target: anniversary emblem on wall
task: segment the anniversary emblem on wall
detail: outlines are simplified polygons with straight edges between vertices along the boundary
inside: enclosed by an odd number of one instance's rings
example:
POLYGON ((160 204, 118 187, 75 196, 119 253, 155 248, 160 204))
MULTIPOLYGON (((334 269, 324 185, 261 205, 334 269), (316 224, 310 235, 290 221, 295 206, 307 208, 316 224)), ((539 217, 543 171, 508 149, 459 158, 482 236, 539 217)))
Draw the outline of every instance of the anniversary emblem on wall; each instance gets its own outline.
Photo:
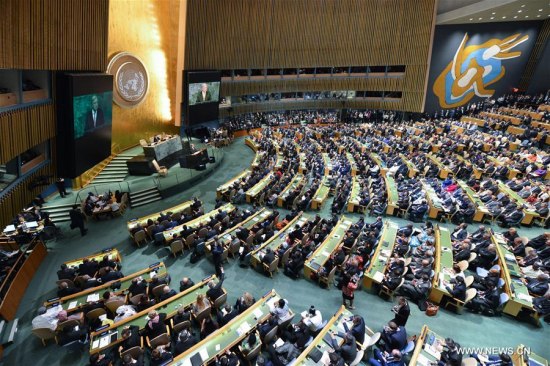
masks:
POLYGON ((107 73, 113 75, 114 85, 113 101, 122 108, 132 108, 140 104, 146 97, 148 90, 149 83, 147 69, 141 60, 135 56, 127 52, 121 52, 112 56, 107 68, 107 73))

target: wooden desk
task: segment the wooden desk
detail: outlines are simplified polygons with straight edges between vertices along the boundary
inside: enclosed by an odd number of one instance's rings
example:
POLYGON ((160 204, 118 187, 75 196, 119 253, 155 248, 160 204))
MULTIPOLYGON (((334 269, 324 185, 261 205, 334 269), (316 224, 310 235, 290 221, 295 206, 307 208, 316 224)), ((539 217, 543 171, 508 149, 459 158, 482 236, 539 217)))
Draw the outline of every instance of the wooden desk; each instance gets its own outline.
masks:
POLYGON ((385 176, 384 178, 386 182, 386 186, 388 199, 388 203, 386 212, 388 215, 392 215, 396 214, 399 207, 398 203, 399 197, 396 184, 394 178, 391 176, 385 176))
POLYGON ((511 356, 514 366, 548 366, 549 364, 548 360, 526 349, 525 345, 519 345, 516 350, 511 356))
POLYGON ((453 265, 454 263, 451 238, 449 230, 438 225, 435 231, 435 240, 434 270, 435 274, 432 281, 432 287, 429 296, 429 300, 439 304, 444 296, 451 296, 445 288, 445 285, 450 282, 453 265))
POLYGON ((84 257, 68 261, 64 263, 68 267, 77 267, 82 264, 84 259, 93 260, 100 262, 103 258, 103 257, 107 255, 109 259, 120 263, 122 258, 117 248, 108 248, 103 250, 99 253, 97 253, 84 257))
POLYGON ((295 175, 288 185, 283 189, 278 197, 277 202, 278 207, 283 207, 287 197, 288 197, 289 193, 295 190, 305 179, 304 175, 300 173, 296 174, 298 175, 295 175))
POLYGON ((357 173, 357 165, 353 156, 351 153, 347 152, 346 155, 346 157, 350 165, 351 173, 351 175, 352 177, 356 175, 357 173))
POLYGON ((173 235, 175 234, 179 235, 181 232, 184 225, 188 228, 196 228, 203 224, 209 222, 211 218, 216 216, 220 211, 224 211, 228 214, 235 210, 235 206, 229 203, 221 207, 208 212, 201 216, 181 225, 179 225, 169 230, 163 231, 163 234, 166 242, 171 242, 173 239, 173 235))
POLYGON ((433 219, 437 219, 442 211, 443 213, 443 207, 439 198, 432 186, 425 180, 427 179, 422 179, 421 182, 424 192, 425 190, 427 200, 429 207, 428 217, 433 219))
POLYGON ((502 277, 505 283, 503 289, 510 297, 509 301, 504 305, 503 312, 512 316, 516 317, 522 312, 526 313, 538 323, 538 315, 533 307, 532 298, 527 287, 521 280, 524 276, 515 256, 508 248, 508 246, 500 233, 493 233, 491 240, 495 245, 497 249, 498 263, 502 271, 502 277))
POLYGON ((379 285, 386 271, 386 266, 391 255, 394 247, 398 229, 397 224, 390 221, 386 221, 375 252, 371 259, 370 264, 363 278, 363 286, 365 290, 371 289, 375 283, 379 285))
POLYGON ((217 278, 213 275, 206 278, 201 281, 194 286, 164 301, 160 302, 149 308, 113 324, 91 333, 90 342, 90 354, 97 353, 117 345, 123 340, 121 335, 124 328, 134 325, 138 326, 140 330, 144 329, 148 321, 148 313, 153 310, 167 314, 166 319, 169 319, 175 315, 180 307, 189 308, 196 302, 196 298, 200 294, 206 295, 208 288, 207 283, 211 280, 217 278), (104 338, 108 342, 103 346, 99 346, 104 338))
POLYGON ((246 193, 246 202, 249 203, 253 202, 260 193, 266 187, 271 183, 274 177, 274 173, 270 172, 271 173, 266 174, 261 180, 248 190, 244 193, 246 193))
POLYGON ((271 290, 258 301, 241 314, 219 329, 212 333, 207 337, 187 350, 174 358, 170 365, 191 365, 191 357, 196 357, 197 354, 201 354, 202 364, 205 365, 214 360, 217 356, 238 345, 252 333, 256 331, 258 324, 270 317, 270 312, 274 307, 275 302, 279 301, 282 297, 275 292, 275 290, 271 290))
POLYGON ((26 256, 21 256, 7 274, 5 280, 2 284, 2 290, 3 296, 0 303, 0 316, 4 319, 8 321, 15 319, 16 313, 18 308, 27 288, 47 253, 47 249, 42 241, 35 239, 28 247, 27 252, 32 251, 26 256), (3 286, 8 286, 7 288, 3 286))
POLYGON ((47 308, 60 305, 69 313, 80 311, 88 304, 88 297, 91 295, 97 295, 101 301, 101 297, 104 291, 110 289, 111 284, 115 282, 120 282, 120 288, 113 292, 116 295, 123 295, 129 288, 134 278, 143 277, 146 281, 150 282, 153 274, 157 277, 163 277, 167 275, 167 271, 163 262, 158 262, 146 268, 117 280, 111 281, 96 287, 90 288, 71 295, 60 298, 55 298, 47 300, 43 305, 47 308))
POLYGON ((440 359, 440 354, 443 349, 443 344, 445 344, 445 338, 428 329, 427 325, 424 325, 418 338, 417 339, 415 347, 409 363, 410 366, 421 365, 425 365, 433 363, 437 363, 440 359))
POLYGON ((360 206, 360 201, 361 185, 357 176, 352 177, 352 188, 347 204, 347 211, 351 213, 353 213, 354 212, 356 208, 360 206))
POLYGON ((491 216, 490 211, 486 207, 483 201, 478 197, 477 193, 472 190, 464 181, 458 180, 458 183, 460 187, 466 194, 472 202, 476 208, 476 211, 473 220, 477 222, 482 222, 485 215, 491 216))
POLYGON ((409 168, 409 172, 408 177, 410 178, 414 178, 419 172, 419 171, 414 164, 405 157, 405 156, 406 155, 400 154, 399 155, 401 159, 407 166, 409 168))
POLYGON ((156 221, 159 217, 161 212, 168 213, 166 212, 179 213, 187 213, 187 214, 191 212, 191 207, 194 202, 193 200, 190 200, 179 204, 175 206, 162 211, 153 213, 136 219, 133 219, 127 222, 127 227, 129 232, 135 229, 138 225, 142 227, 146 226, 149 219, 156 221))
POLYGON ((329 234, 313 253, 309 256, 304 265, 304 275, 306 279, 312 279, 312 274, 318 272, 320 268, 322 268, 331 255, 338 247, 343 240, 345 234, 353 224, 352 221, 344 216, 341 216, 338 222, 329 234))
MULTIPOLYGON (((497 181, 499 189, 501 192, 509 196, 510 199, 516 201, 517 204, 523 205, 528 205, 526 201, 515 192, 510 189, 507 185, 500 181, 497 181)), ((525 216, 521 222, 521 223, 525 225, 531 225, 534 218, 539 218, 540 216, 536 211, 525 208, 523 210, 525 216)))
POLYGON ((242 179, 247 177, 251 174, 251 170, 246 169, 230 180, 217 188, 216 193, 216 198, 221 199, 226 192, 232 187, 235 182, 242 180, 242 179))
POLYGON ((271 249, 276 254, 283 243, 286 239, 289 232, 292 231, 297 225, 300 229, 310 220, 310 215, 300 213, 292 220, 275 235, 269 239, 263 244, 251 253, 251 263, 252 267, 257 268, 258 265, 261 264, 261 260, 267 248, 271 249))
POLYGON ((441 179, 445 179, 449 176, 448 175, 452 173, 437 157, 431 154, 427 154, 426 156, 440 169, 439 176, 441 179))
POLYGON ((316 210, 321 209, 322 206, 326 200, 330 192, 329 180, 327 175, 324 175, 320 184, 312 200, 311 205, 311 209, 316 210))

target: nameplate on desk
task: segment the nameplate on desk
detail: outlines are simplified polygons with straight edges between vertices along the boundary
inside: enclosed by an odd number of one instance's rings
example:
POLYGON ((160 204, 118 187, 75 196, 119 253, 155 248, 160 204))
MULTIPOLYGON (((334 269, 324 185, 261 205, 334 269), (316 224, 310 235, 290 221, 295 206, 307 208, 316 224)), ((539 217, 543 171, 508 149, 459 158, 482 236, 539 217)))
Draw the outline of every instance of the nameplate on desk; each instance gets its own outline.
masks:
POLYGON ((152 268, 157 266, 160 265, 160 262, 156 262, 156 263, 150 265, 148 268, 152 268))
POLYGON ((48 299, 47 302, 49 303, 54 302, 60 299, 59 297, 53 297, 55 298, 48 299))
POLYGON ((112 248, 107 248, 105 249, 104 249, 100 252, 104 253, 109 252, 113 250, 112 248))
POLYGON ((202 282, 204 282, 210 279, 211 279, 212 275, 208 276, 202 279, 202 282))
POLYGON ((55 302, 51 304, 50 303, 50 308, 54 308, 60 305, 60 302, 55 302))
MULTIPOLYGON (((104 325, 96 329, 96 332, 101 332, 101 331, 106 329, 110 326, 108 325, 104 325)), ((105 334, 105 333, 101 334, 99 335, 101 336, 105 334)))

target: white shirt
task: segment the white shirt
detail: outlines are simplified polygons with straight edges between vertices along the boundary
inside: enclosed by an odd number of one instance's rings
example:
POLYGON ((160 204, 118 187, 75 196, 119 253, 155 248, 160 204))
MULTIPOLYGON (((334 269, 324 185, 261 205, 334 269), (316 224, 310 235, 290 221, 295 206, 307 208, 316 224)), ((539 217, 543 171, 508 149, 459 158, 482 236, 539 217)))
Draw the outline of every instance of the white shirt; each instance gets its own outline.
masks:
POLYGON ((315 332, 321 328, 323 321, 321 312, 318 310, 316 310, 314 315, 313 316, 308 312, 306 316, 302 319, 303 323, 308 326, 308 327, 311 331, 315 332))
POLYGON ((97 112, 96 110, 92 110, 92 115, 94 123, 94 127, 96 127, 97 116, 97 112))

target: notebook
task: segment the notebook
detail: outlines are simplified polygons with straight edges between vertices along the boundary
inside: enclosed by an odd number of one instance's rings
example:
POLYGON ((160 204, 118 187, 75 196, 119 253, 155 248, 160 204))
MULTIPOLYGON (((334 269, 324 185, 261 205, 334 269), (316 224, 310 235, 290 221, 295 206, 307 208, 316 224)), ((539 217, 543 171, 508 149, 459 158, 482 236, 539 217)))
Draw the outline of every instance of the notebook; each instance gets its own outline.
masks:
POLYGON ((194 366, 201 366, 202 364, 202 358, 200 354, 200 353, 196 352, 191 358, 191 365, 194 366))
POLYGON ((321 359, 323 356, 323 352, 321 351, 316 347, 314 347, 310 352, 308 355, 308 357, 312 359, 315 363, 318 363, 321 359))

